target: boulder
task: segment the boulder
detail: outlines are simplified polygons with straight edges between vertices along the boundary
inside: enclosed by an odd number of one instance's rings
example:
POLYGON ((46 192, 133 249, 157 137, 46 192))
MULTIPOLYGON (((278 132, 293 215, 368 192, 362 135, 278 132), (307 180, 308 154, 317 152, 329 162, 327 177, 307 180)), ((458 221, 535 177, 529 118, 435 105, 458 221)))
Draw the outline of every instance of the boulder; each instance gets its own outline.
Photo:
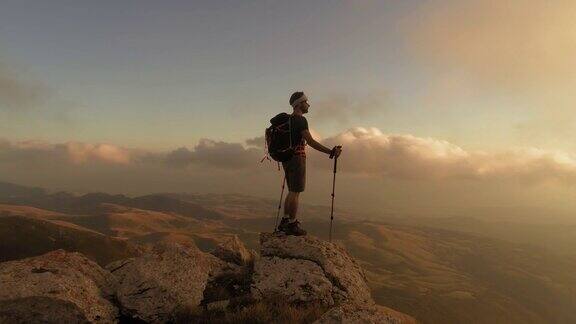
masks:
POLYGON ((17 322, 44 323, 49 322, 92 323, 111 323, 117 321, 118 311, 108 299, 114 290, 114 279, 110 274, 95 263, 79 253, 72 253, 61 250, 56 250, 40 256, 13 261, 0 263, 0 322, 17 322))
MULTIPOLYGON (((275 257, 290 260, 308 261, 314 263, 322 270, 324 275, 333 285, 332 295, 335 302, 340 303, 346 301, 353 301, 359 303, 374 304, 367 282, 365 274, 363 270, 353 257, 350 256, 345 249, 334 243, 328 242, 309 235, 305 236, 289 236, 279 233, 261 233, 260 240, 262 257, 275 257)), ((265 268, 261 271, 276 271, 271 269, 267 270, 265 268)), ((271 263, 264 263, 261 268, 271 263)), ((270 274, 269 278, 274 278, 270 274)))
MULTIPOLYGON (((69 301, 56 298, 39 296, 33 296, 31 297, 26 297, 0 301, 0 323, 92 323, 87 319, 83 310, 73 303, 69 301)), ((99 320, 95 322, 107 323, 108 321, 99 320)))
POLYGON ((215 256, 222 260, 242 266, 249 265, 254 259, 255 251, 247 249, 243 243, 238 237, 237 235, 232 235, 221 242, 214 251, 210 252, 215 256))
POLYGON ((417 323, 415 319, 405 314, 380 305, 361 305, 357 303, 348 303, 333 308, 323 314, 321 318, 314 322, 314 324, 329 324, 352 323, 381 324, 415 324, 417 323))
POLYGON ((195 247, 186 247, 176 244, 161 243, 157 245, 150 251, 141 256, 109 264, 106 268, 118 278, 118 287, 116 293, 116 297, 120 305, 123 315, 151 323, 158 323, 170 321, 177 310, 199 305, 203 298, 203 293, 211 272, 218 263, 215 258, 203 253, 195 247))
POLYGON ((281 296, 288 302, 319 302, 325 305, 334 305, 334 300, 332 296, 334 287, 330 280, 324 275, 324 271, 315 263, 307 260, 291 259, 284 259, 277 257, 264 257, 256 262, 254 270, 252 290, 252 295, 258 299, 263 299, 277 296, 281 296))

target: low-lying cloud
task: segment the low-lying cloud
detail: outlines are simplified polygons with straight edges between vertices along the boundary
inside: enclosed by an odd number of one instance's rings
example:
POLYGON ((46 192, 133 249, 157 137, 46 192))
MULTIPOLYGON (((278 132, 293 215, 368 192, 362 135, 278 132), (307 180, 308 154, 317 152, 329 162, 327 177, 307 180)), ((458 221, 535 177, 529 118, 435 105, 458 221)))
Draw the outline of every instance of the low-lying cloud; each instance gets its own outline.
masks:
POLYGON ((98 145, 72 142, 66 145, 67 152, 70 159, 74 164, 79 164, 87 162, 89 160, 95 160, 108 163, 121 164, 126 164, 130 162, 130 153, 125 149, 113 145, 105 144, 96 144, 98 145))
MULTIPOLYGON (((516 183, 538 183, 557 182, 571 185, 576 184, 576 156, 565 152, 544 150, 536 148, 518 148, 497 152, 470 151, 444 140, 406 135, 386 134, 375 128, 356 127, 322 141, 325 146, 343 145, 343 153, 339 160, 339 172, 347 174, 390 179, 427 182, 438 182, 456 180, 463 180, 479 182, 495 180, 516 183)), ((263 164, 259 163, 264 155, 263 148, 247 147, 240 143, 230 143, 202 138, 197 145, 191 149, 183 147, 164 153, 147 152, 146 150, 126 148, 109 144, 96 144, 73 142, 54 144, 38 141, 11 142, 4 140, 0 142, 0 166, 9 164, 30 167, 31 163, 41 172, 50 173, 52 167, 66 165, 70 168, 93 165, 121 166, 125 169, 146 166, 169 169, 184 169, 191 168, 215 174, 221 171, 262 170, 263 164)), ((310 168, 328 171, 331 167, 324 154, 315 151, 309 147, 310 168)))
MULTIPOLYGON (((410 211, 415 213, 440 214, 453 208, 452 212, 460 212, 472 206, 516 205, 528 208, 552 206, 573 210, 576 206, 571 199, 576 178, 576 157, 567 153, 530 148, 521 148, 498 152, 470 151, 444 140, 407 135, 386 134, 375 128, 356 127, 321 141, 327 146, 343 144, 343 154, 339 157, 337 182, 338 206, 354 206, 361 209, 410 211)), ((170 151, 156 152, 114 145, 73 142, 55 144, 38 141, 13 142, 0 139, 0 181, 4 181, 53 189, 80 192, 102 191, 112 193, 141 194, 163 192, 240 193, 278 199, 283 177, 275 162, 260 161, 264 154, 261 148, 248 147, 240 143, 230 143, 204 139, 192 148, 181 148, 170 151)), ((329 204, 332 176, 332 161, 324 154, 308 148, 308 166, 306 190, 306 203, 329 204)))
POLYGON ((249 146, 250 146, 264 149, 266 145, 264 136, 258 136, 260 137, 256 137, 248 139, 244 142, 249 146))
POLYGON ((255 148, 246 148, 240 143, 229 143, 221 141, 216 141, 204 138, 200 140, 192 151, 184 147, 175 150, 167 154, 165 161, 168 165, 176 167, 185 167, 191 165, 229 169, 247 168, 256 165, 258 158, 262 156, 263 151, 255 148))
POLYGON ((326 145, 331 146, 339 144, 344 146, 341 158, 342 172, 347 172, 409 180, 437 181, 454 179, 483 180, 509 180, 524 183, 531 183, 557 181, 569 184, 576 184, 576 156, 564 152, 550 151, 534 148, 518 148, 500 152, 468 151, 447 141, 431 138, 424 138, 411 135, 390 135, 382 133, 379 129, 357 127, 325 140, 326 145))
POLYGON ((72 142, 53 144, 42 141, 24 141, 12 143, 8 141, 4 140, 0 142, 0 163, 20 163, 24 166, 30 163, 41 165, 49 165, 53 163, 63 164, 78 165, 89 163, 117 164, 128 165, 131 161, 131 152, 127 149, 109 144, 95 144, 76 142, 72 142))

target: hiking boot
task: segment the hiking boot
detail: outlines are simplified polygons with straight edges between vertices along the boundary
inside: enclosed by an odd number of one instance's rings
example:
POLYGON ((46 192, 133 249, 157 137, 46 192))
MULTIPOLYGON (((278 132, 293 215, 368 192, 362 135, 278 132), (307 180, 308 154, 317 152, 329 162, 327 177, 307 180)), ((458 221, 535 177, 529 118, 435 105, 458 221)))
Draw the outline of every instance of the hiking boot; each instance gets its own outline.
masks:
POLYGON ((290 219, 282 217, 281 221, 277 228, 277 231, 284 232, 286 232, 287 228, 288 223, 289 225, 289 220, 290 219))
POLYGON ((298 221, 294 221, 296 222, 289 223, 286 225, 284 230, 282 231, 288 235, 298 236, 302 236, 307 234, 307 232, 303 229, 300 226, 300 222, 298 221))

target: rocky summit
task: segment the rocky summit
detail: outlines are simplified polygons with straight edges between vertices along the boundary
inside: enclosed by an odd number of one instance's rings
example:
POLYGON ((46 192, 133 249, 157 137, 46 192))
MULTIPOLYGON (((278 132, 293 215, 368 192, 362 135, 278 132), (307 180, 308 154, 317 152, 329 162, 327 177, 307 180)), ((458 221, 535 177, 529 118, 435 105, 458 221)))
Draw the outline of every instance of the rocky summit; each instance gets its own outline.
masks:
MULTIPOLYGON (((301 323, 414 323, 412 317, 373 303, 362 268, 341 246, 310 236, 299 237, 262 233, 260 253, 249 251, 237 237, 227 238, 212 251, 203 252, 194 246, 171 243, 156 244, 139 256, 113 262, 103 268, 81 254, 58 250, 36 257, 0 263, 0 323, 104 323, 133 322, 154 323, 203 321, 233 323, 236 315, 241 313, 245 322, 247 309, 262 309, 260 305, 276 300, 282 300, 280 308, 322 305, 301 323)), ((277 310, 264 310, 267 316, 277 310)), ((283 322, 276 318, 271 321, 283 322)))
POLYGON ((259 298, 273 298, 280 295, 285 301, 303 303, 315 301, 331 307, 316 323, 415 323, 414 319, 409 316, 375 304, 371 296, 364 272, 356 260, 350 256, 344 248, 335 243, 328 242, 312 236, 289 236, 279 233, 261 233, 260 240, 262 257, 255 262, 252 290, 253 295, 259 298))
MULTIPOLYGON (((332 290, 331 294, 335 302, 351 301, 374 304, 369 290, 364 272, 355 259, 350 256, 342 246, 319 239, 313 236, 289 236, 281 234, 274 234, 262 233, 260 237, 262 259, 261 263, 265 262, 273 266, 282 263, 293 268, 295 264, 304 264, 308 267, 315 269, 312 273, 320 272, 325 279, 329 282, 332 290)), ((256 264, 257 271, 255 281, 257 287, 265 288, 268 279, 260 278, 264 276, 268 278, 279 277, 278 271, 269 271, 267 266, 256 264), (267 272, 273 272, 269 277, 267 272)), ((285 277, 290 278, 292 272, 288 271, 285 277)), ((270 282, 273 285, 278 284, 270 282)))

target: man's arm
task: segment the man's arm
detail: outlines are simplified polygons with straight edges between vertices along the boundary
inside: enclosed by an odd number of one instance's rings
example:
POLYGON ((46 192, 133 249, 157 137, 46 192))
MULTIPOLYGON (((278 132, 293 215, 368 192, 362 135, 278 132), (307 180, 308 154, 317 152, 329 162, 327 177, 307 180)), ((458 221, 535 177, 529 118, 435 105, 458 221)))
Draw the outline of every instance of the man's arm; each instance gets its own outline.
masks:
POLYGON ((317 150, 325 153, 329 155, 331 154, 332 150, 326 147, 313 139, 308 129, 306 129, 302 131, 302 136, 311 147, 317 150))

